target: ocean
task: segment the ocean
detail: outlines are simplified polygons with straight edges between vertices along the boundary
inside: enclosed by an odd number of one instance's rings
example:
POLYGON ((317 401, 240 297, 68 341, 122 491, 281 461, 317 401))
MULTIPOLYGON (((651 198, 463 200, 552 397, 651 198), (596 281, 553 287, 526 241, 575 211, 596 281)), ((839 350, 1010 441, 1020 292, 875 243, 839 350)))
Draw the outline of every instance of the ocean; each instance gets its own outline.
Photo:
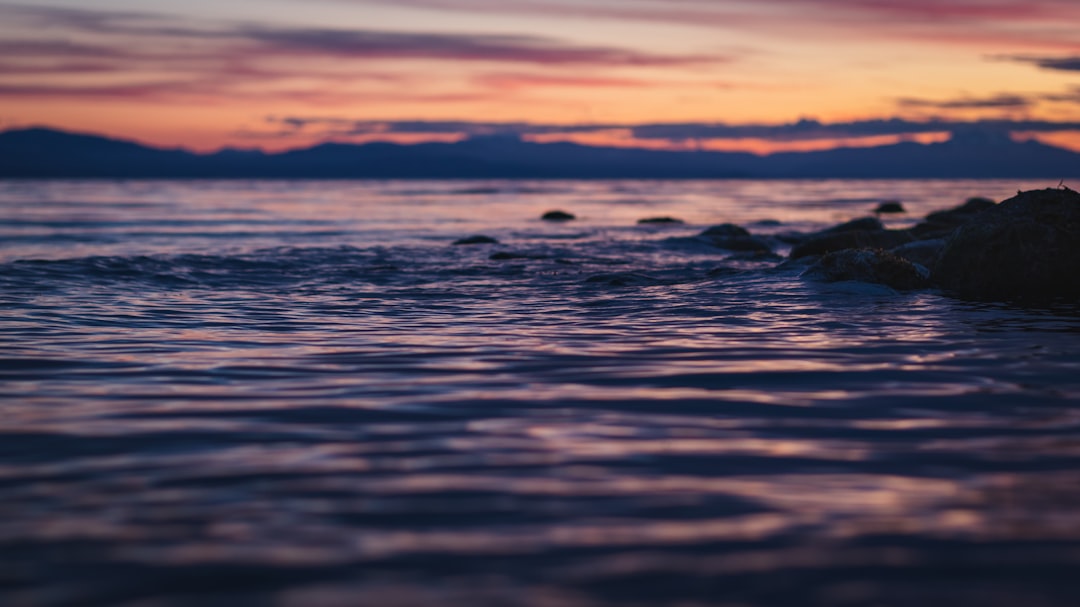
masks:
POLYGON ((804 265, 785 263, 785 233, 811 231, 871 213, 880 201, 901 200, 908 213, 881 217, 889 227, 903 227, 975 195, 999 199, 1057 183, 1002 181, 0 181, 0 604, 12 606, 610 606, 1072 606, 1080 590, 1080 310, 960 301, 933 290, 902 292, 862 282, 821 283, 801 277, 804 265), (708 226, 733 222, 770 241, 777 255, 722 250, 697 235, 708 226), (576 214, 574 222, 541 221, 554 208, 576 214), (685 223, 637 224, 653 217, 675 217, 685 223), (497 243, 454 245, 479 234, 497 243))

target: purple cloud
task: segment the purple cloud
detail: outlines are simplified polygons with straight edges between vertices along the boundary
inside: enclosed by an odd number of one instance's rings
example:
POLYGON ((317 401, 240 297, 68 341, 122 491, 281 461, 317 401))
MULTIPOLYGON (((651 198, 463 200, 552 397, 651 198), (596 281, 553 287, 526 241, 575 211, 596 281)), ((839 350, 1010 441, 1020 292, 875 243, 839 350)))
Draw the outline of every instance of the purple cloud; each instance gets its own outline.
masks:
POLYGON ((995 120, 961 121, 942 120, 914 121, 899 118, 833 123, 805 120, 783 124, 666 123, 641 124, 600 123, 569 125, 515 122, 419 121, 384 121, 352 120, 342 117, 274 117, 267 120, 282 127, 282 135, 310 129, 326 136, 346 136, 384 134, 448 135, 477 136, 506 135, 520 136, 561 134, 566 135, 628 129, 636 139, 677 143, 696 140, 723 140, 758 139, 779 142, 807 141, 913 135, 932 133, 981 131, 995 133, 1028 132, 1056 132, 1080 130, 1080 122, 1061 122, 1030 120, 995 120))
POLYGON ((1055 57, 1023 55, 1007 55, 994 57, 994 59, 1008 61, 1012 61, 1031 64, 1043 69, 1061 71, 1080 71, 1080 56, 1065 56, 1055 57))
POLYGON ((934 100, 915 98, 898 98, 898 104, 903 107, 910 108, 926 108, 944 110, 989 109, 1021 109, 1031 107, 1038 99, 1016 94, 1000 94, 990 97, 977 98, 967 97, 945 100, 934 100))

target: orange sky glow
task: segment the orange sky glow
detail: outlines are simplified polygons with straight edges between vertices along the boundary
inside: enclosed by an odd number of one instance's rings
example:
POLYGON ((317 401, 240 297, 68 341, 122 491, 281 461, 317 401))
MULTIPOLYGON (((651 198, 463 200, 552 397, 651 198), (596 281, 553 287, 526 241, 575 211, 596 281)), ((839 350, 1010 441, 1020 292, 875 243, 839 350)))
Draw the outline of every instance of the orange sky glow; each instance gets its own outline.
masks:
POLYGON ((327 141, 451 141, 475 135, 506 134, 538 141, 570 140, 599 145, 768 152, 893 143, 900 140, 939 141, 958 129, 984 128, 1080 150, 1080 4, 1072 0, 916 0, 900 3, 860 0, 233 0, 227 3, 193 0, 180 4, 149 0, 0 0, 0 129, 37 125, 108 135, 158 145, 208 151, 227 146, 281 150, 327 141))

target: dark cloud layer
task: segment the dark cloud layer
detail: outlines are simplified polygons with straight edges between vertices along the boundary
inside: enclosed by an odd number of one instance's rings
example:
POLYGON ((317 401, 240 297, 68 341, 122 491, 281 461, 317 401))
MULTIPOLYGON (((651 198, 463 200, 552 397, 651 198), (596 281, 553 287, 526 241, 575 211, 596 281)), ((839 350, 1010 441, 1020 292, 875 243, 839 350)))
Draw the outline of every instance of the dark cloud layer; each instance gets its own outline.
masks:
POLYGON ((471 136, 513 136, 594 133, 608 131, 629 131, 636 139, 681 142, 697 140, 729 140, 752 139, 785 142, 916 135, 929 133, 981 131, 991 133, 1080 131, 1080 122, 1061 122, 1030 120, 1002 120, 956 121, 942 120, 912 121, 899 118, 835 123, 823 123, 812 119, 784 124, 753 124, 737 125, 718 123, 644 124, 586 124, 572 125, 454 121, 356 121, 340 118, 285 117, 268 119, 288 132, 296 132, 308 129, 330 136, 348 136, 382 134, 456 135, 471 136))
POLYGON ((997 59, 1031 64, 1043 69, 1061 71, 1080 71, 1080 56, 1063 56, 1055 57, 1022 55, 1010 55, 997 57, 997 59))
POLYGON ((293 57, 298 54, 340 58, 371 59, 426 59, 444 61, 476 61, 560 65, 573 64, 607 66, 667 66, 723 61, 724 57, 700 55, 665 55, 612 47, 575 45, 553 38, 518 35, 472 34, 451 34, 353 29, 301 28, 240 23, 209 23, 150 14, 69 9, 0 6, 0 14, 8 30, 35 31, 34 36, 17 38, 5 35, 4 47, 5 55, 29 59, 101 57, 132 58, 133 54, 155 57, 155 51, 164 49, 181 57, 255 60, 276 57, 293 57), (73 35, 109 36, 110 42, 91 45, 68 42, 73 35))
POLYGON ((1037 102, 1038 98, 1014 94, 1001 94, 991 97, 976 98, 968 97, 946 100, 933 100, 913 98, 902 98, 898 100, 899 106, 911 108, 926 108, 944 110, 997 109, 1021 109, 1030 107, 1037 102))

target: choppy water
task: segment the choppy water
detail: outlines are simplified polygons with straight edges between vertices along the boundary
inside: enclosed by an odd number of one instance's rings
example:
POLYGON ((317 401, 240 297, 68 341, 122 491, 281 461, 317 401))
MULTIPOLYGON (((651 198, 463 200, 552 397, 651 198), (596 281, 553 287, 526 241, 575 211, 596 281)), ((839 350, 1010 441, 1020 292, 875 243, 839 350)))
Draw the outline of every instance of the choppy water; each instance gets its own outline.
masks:
POLYGON ((732 255, 693 237, 708 225, 734 221, 764 235, 813 229, 866 214, 882 199, 903 199, 911 214, 886 221, 899 226, 978 194, 1003 199, 1016 190, 1055 184, 1003 182, 301 182, 0 182, 0 603, 7 605, 476 605, 577 606, 620 605, 893 605, 1068 606, 1080 598, 1080 316, 1075 310, 1010 308, 852 283, 815 284, 772 259, 732 255), (579 214, 578 222, 541 223, 540 214, 555 207, 579 214), (496 237, 501 245, 451 246, 453 240, 477 234, 496 237), (686 225, 637 227, 637 218, 679 216, 686 225))

